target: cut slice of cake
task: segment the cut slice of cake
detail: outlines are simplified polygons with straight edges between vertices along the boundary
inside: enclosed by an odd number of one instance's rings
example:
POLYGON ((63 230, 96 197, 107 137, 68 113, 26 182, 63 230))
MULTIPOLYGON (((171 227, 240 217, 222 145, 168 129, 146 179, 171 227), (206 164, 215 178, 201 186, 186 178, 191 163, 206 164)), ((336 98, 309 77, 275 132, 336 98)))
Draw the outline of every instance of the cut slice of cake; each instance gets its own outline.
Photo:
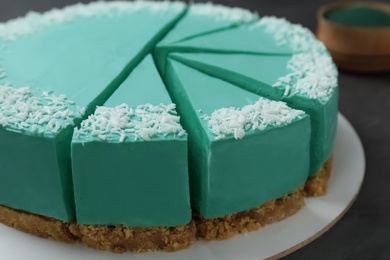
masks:
POLYGON ((179 121, 179 117, 154 64, 150 54, 130 75, 127 79, 107 101, 103 106, 97 108, 95 113, 81 123, 81 128, 75 130, 72 142, 72 168, 78 228, 82 234, 83 242, 92 247, 102 248, 102 244, 109 245, 111 249, 117 247, 124 250, 139 251, 154 249, 167 249, 175 245, 175 250, 189 246, 195 241, 195 228, 192 219, 189 190, 187 148, 187 135, 179 121), (104 228, 108 226, 117 226, 130 232, 137 231, 132 237, 112 236, 115 234, 104 228), (104 235, 96 234, 102 231, 104 235), (121 247, 117 245, 120 240, 121 247))
POLYGON ((158 45, 155 51, 155 58, 161 72, 164 73, 167 54, 175 52, 194 53, 204 52, 211 53, 244 53, 274 55, 290 55, 296 52, 303 51, 310 46, 301 46, 297 49, 293 49, 289 44, 285 44, 289 42, 283 38, 287 32, 291 37, 295 37, 297 32, 302 34, 306 33, 306 29, 298 30, 289 32, 281 28, 281 31, 275 32, 279 26, 278 23, 275 27, 274 22, 279 20, 272 17, 265 17, 260 19, 253 19, 233 27, 187 38, 177 42, 172 43, 168 47, 161 44, 158 45))
POLYGON ((72 168, 74 184, 77 219, 77 224, 86 224, 123 225, 137 227, 175 226, 187 224, 191 221, 187 158, 187 135, 181 126, 175 108, 160 78, 151 56, 147 56, 143 62, 131 73, 129 77, 107 101, 103 106, 97 108, 94 114, 81 123, 81 128, 75 131, 72 142, 72 168))
POLYGON ((70 144, 74 126, 79 124, 82 118, 94 111, 96 105, 101 105, 126 78, 130 72, 167 32, 183 14, 185 10, 185 3, 153 2, 113 2, 97 2, 85 5, 81 4, 68 7, 60 11, 55 10, 42 14, 31 13, 26 16, 0 25, 0 66, 1 70, 0 91, 0 163, 1 167, 0 180, 0 205, 50 217, 63 221, 72 221, 75 215, 70 157, 70 144), (135 24, 142 24, 142 26, 131 26, 135 24))
POLYGON ((201 53, 183 54, 172 54, 170 57, 208 74, 225 80, 252 92, 277 101, 285 101, 292 108, 303 110, 310 116, 312 129, 311 140, 311 159, 310 176, 316 176, 331 157, 337 125, 338 99, 337 82, 333 65, 329 56, 295 55, 291 56, 283 55, 279 56, 269 55, 237 54, 219 54, 201 53))
POLYGON ((205 35, 215 32, 226 30, 230 28, 236 27, 244 23, 249 23, 258 19, 258 15, 247 10, 235 7, 233 8, 220 5, 216 5, 211 3, 194 3, 189 6, 188 12, 185 15, 158 45, 155 52, 155 57, 158 65, 161 72, 165 71, 166 60, 167 56, 172 50, 177 48, 177 43, 205 35))
POLYGON ((255 208, 271 200, 282 197, 299 189, 305 182, 308 176, 309 166, 310 118, 302 111, 292 109, 282 102, 275 102, 251 93, 222 80, 209 76, 173 60, 168 61, 166 78, 171 96, 177 107, 183 126, 188 131, 191 198, 193 208, 207 219, 220 217, 255 208))

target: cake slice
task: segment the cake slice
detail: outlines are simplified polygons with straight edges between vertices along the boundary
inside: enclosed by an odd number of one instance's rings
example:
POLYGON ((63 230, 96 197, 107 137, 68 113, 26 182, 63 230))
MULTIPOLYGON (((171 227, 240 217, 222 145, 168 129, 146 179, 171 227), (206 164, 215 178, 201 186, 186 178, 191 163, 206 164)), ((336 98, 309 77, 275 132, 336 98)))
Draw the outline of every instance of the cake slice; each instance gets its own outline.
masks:
MULTIPOLYGON (((204 34, 197 35, 193 37, 189 37, 180 41, 172 43, 169 47, 159 44, 155 51, 155 58, 161 72, 164 73, 165 64, 167 55, 174 52, 193 53, 205 52, 210 53, 248 53, 255 54, 278 55, 290 55, 296 52, 304 51, 308 46, 304 46, 294 49, 288 44, 286 44, 289 40, 283 39, 286 33, 294 37, 298 30, 290 31, 283 30, 282 26, 280 31, 276 32, 280 24, 274 25, 274 21, 280 21, 272 17, 264 17, 260 19, 253 19, 233 27, 204 34)), ((297 33, 305 34, 307 29, 300 28, 301 30, 297 33)), ((176 28, 170 33, 174 33, 176 28)))
POLYGON ((195 240, 195 225, 190 222, 192 218, 189 191, 187 148, 187 135, 179 121, 179 117, 154 64, 152 57, 149 54, 127 79, 107 101, 103 106, 97 108, 95 113, 81 123, 81 128, 75 130, 72 142, 72 167, 77 218, 77 229, 82 235, 82 241, 89 246, 108 250, 102 246, 108 246, 109 250, 140 251, 156 249, 165 250, 177 250, 190 246, 195 240), (106 227, 115 226, 133 235, 128 237, 119 235, 106 227))
POLYGON ((1 75, 0 86, 0 180, 0 204, 9 207, 57 219, 66 222, 74 220, 75 215, 70 157, 70 144, 74 127, 78 125, 82 119, 94 111, 96 105, 102 105, 112 93, 126 78, 130 72, 167 32, 184 13, 185 5, 181 3, 155 2, 127 2, 116 1, 112 2, 97 2, 85 5, 81 4, 68 7, 60 11, 53 10, 43 14, 30 13, 26 16, 0 25, 0 61, 1 75), (133 24, 142 24, 142 28, 138 26, 133 24))
POLYGON ((198 37, 225 30, 239 26, 241 24, 249 23, 258 19, 258 15, 247 10, 235 7, 234 8, 208 3, 194 3, 190 5, 187 13, 157 46, 155 53, 155 57, 160 70, 161 72, 165 71, 166 60, 167 56, 172 50, 177 48, 177 43, 198 37))
POLYGON ((292 108, 303 110, 310 116, 312 129, 311 140, 311 157, 310 176, 316 176, 331 157, 337 127, 338 99, 337 83, 333 77, 334 69, 330 57, 326 56, 313 58, 308 55, 275 55, 231 54, 196 53, 192 54, 171 54, 171 58, 182 62, 205 73, 225 80, 252 92, 274 100, 285 101, 292 108))
POLYGON ((97 108, 95 113, 81 123, 81 128, 75 131, 72 142, 72 168, 74 184, 77 219, 77 224, 87 224, 122 225, 137 227, 175 226, 187 224, 191 221, 191 211, 189 199, 189 191, 187 157, 187 135, 181 126, 175 108, 160 78, 151 56, 147 56, 143 62, 131 73, 129 77, 107 101, 103 106, 97 108))
POLYGON ((279 198, 298 190, 306 181, 309 169, 310 119, 304 112, 292 109, 282 102, 275 102, 251 93, 222 80, 209 76, 173 60, 168 60, 166 78, 171 96, 177 107, 183 126, 188 131, 191 198, 193 208, 207 219, 217 218, 255 208, 271 200, 279 198))

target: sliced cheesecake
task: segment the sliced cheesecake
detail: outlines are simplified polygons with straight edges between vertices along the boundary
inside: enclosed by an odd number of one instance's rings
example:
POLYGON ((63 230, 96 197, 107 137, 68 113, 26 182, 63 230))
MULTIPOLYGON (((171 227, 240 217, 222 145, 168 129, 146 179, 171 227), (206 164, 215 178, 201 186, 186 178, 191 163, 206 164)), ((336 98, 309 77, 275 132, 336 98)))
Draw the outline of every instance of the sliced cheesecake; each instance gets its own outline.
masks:
POLYGON ((75 131, 72 142, 72 163, 77 219, 77 224, 86 224, 123 225, 137 227, 177 226, 187 224, 191 221, 191 208, 190 204, 187 157, 187 135, 179 123, 179 117, 154 64, 152 57, 149 56, 132 72, 128 78, 108 100, 103 106, 97 108, 94 114, 81 123, 81 128, 75 131))
MULTIPOLYGON (((194 3, 190 5, 186 14, 176 25, 174 29, 158 44, 155 53, 155 58, 160 71, 162 74, 165 70, 167 55, 174 50, 177 50, 178 46, 181 46, 180 42, 185 42, 194 38, 207 35, 218 32, 237 27, 242 24, 250 23, 258 19, 258 15, 247 10, 236 7, 232 8, 220 5, 216 5, 211 3, 194 3)), ((183 47, 183 51, 187 48, 183 47)))
POLYGON ((184 3, 159 3, 135 1, 137 2, 98 2, 85 5, 81 4, 68 7, 61 11, 55 10, 42 14, 31 13, 26 16, 0 25, 0 66, 1 70, 0 91, 0 166, 0 204, 13 208, 58 219, 64 221, 71 221, 75 217, 70 155, 70 144, 74 127, 80 123, 81 119, 94 111, 96 105, 102 105, 115 90, 126 78, 130 72, 167 32, 185 12, 184 3), (134 25, 142 23, 142 28, 134 25))
POLYGON ((294 64, 293 56, 282 55, 278 56, 268 55, 240 54, 179 53, 170 55, 171 58, 182 62, 203 72, 235 84, 246 90, 274 100, 286 102, 290 107, 305 111, 311 118, 312 133, 311 138, 311 165, 310 176, 315 176, 321 169, 326 161, 331 157, 337 126, 338 98, 337 81, 333 82, 334 69, 330 57, 325 56, 324 59, 311 59, 309 54, 305 59, 294 64))
POLYGON ((291 109, 285 103, 272 101, 242 89, 222 80, 208 76, 177 61, 169 60, 165 76, 172 99, 177 104, 183 126, 188 131, 190 176, 192 206, 206 218, 216 218, 257 207, 265 202, 278 198, 295 191, 305 183, 309 172, 310 118, 302 111, 291 109))

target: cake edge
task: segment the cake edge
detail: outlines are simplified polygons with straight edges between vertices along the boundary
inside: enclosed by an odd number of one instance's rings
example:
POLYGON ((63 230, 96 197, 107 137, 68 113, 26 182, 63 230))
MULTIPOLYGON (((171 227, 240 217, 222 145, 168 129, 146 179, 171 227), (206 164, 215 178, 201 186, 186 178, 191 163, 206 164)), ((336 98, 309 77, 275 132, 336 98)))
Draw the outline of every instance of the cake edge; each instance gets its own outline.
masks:
POLYGON ((150 251, 156 251, 175 252, 190 247, 196 240, 196 228, 195 224, 192 220, 189 224, 173 227, 153 227, 149 228, 135 227, 129 227, 121 225, 114 226, 100 225, 83 225, 71 224, 69 228, 72 234, 79 238, 81 243, 88 247, 101 250, 117 253, 131 252, 136 253, 142 253, 150 251))
POLYGON ((99 225, 78 225, 74 223, 65 223, 59 220, 13 209, 0 205, 0 223, 23 232, 42 238, 53 240, 70 244, 75 243, 81 243, 88 247, 116 253, 123 253, 129 251, 136 253, 140 253, 150 251, 161 251, 172 252, 187 248, 193 244, 196 240, 196 227, 193 221, 186 225, 174 227, 153 227, 149 228, 133 227, 127 227, 120 225, 115 226, 99 225))
POLYGON ((328 182, 331 175, 333 162, 333 156, 331 156, 324 164, 319 172, 314 176, 309 177, 305 184, 303 192, 306 197, 314 197, 323 196, 327 194, 328 192, 328 182))
POLYGON ((116 253, 132 252, 139 253, 150 251, 159 251, 174 252, 190 247, 197 239, 212 240, 224 240, 240 234, 258 230, 265 226, 282 220, 297 213, 305 204, 304 197, 322 196, 327 194, 329 179, 332 171, 332 156, 323 166, 317 175, 309 178, 305 184, 296 191, 276 200, 272 200, 258 207, 242 212, 215 219, 206 219, 197 213, 193 213, 193 221, 186 225, 174 227, 153 227, 149 228, 135 227, 99 225, 80 225, 73 223, 65 223, 59 220, 14 209, 0 205, 0 223, 38 237, 68 243, 81 243, 88 247, 116 253))
POLYGON ((303 186, 296 191, 284 196, 281 198, 267 202, 258 207, 245 211, 229 215, 224 217, 211 219, 205 219, 199 214, 195 213, 193 218, 194 218, 197 228, 197 237, 206 240, 222 240, 230 238, 238 234, 244 234, 249 232, 258 230, 265 226, 282 220, 297 213, 305 204, 304 197, 303 186))
POLYGON ((299 211, 305 204, 304 197, 316 197, 326 195, 328 188, 328 181, 331 174, 333 157, 332 157, 324 163, 320 171, 314 177, 309 177, 305 184, 295 192, 286 195, 281 198, 267 202, 260 206, 246 211, 219 218, 210 219, 206 219, 196 212, 193 217, 197 227, 197 237, 206 240, 222 240, 230 238, 238 234, 244 234, 249 232, 258 230, 267 225, 278 222, 293 215, 299 211))

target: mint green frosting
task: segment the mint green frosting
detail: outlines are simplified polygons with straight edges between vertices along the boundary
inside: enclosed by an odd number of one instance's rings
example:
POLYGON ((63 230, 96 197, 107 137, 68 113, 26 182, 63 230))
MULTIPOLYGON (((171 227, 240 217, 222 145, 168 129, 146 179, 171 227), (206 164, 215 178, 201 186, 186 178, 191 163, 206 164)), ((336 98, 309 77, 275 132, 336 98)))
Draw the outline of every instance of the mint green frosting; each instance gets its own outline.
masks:
POLYGON ((257 19, 257 15, 246 10, 238 8, 234 9, 208 3, 194 3, 196 4, 191 4, 187 13, 174 28, 174 30, 170 31, 167 35, 157 46, 155 53, 155 57, 160 71, 165 71, 166 60, 168 55, 173 49, 177 49, 177 43, 206 35, 220 31, 222 31, 239 26, 241 24, 250 22, 257 19))
POLYGON ((162 103, 166 105, 173 103, 155 66, 152 56, 148 55, 130 74, 129 76, 115 92, 105 103, 104 106, 111 107, 126 103, 134 107, 141 105, 148 104, 158 105, 162 103))
POLYGON ((255 20, 258 16, 256 14, 244 9, 236 8, 231 8, 220 5, 216 5, 211 3, 194 3, 189 6, 187 15, 183 17, 173 30, 169 32, 165 38, 159 43, 159 46, 175 43, 197 37, 203 35, 237 26, 243 23, 255 20))
POLYGON ((208 50, 214 52, 223 52, 221 53, 230 52, 248 53, 263 54, 292 54, 293 51, 289 45, 280 45, 275 38, 270 36, 265 27, 257 27, 253 22, 226 30, 219 31, 214 33, 186 40, 187 41, 178 42, 176 45, 177 48, 195 48, 201 50, 208 50))
POLYGON ((227 30, 222 30, 181 41, 171 45, 158 45, 155 52, 155 57, 156 61, 159 66, 160 71, 164 71, 165 67, 166 58, 169 53, 176 52, 198 52, 225 53, 244 53, 267 54, 280 54, 284 55, 292 54, 293 50, 289 46, 277 44, 277 40, 270 36, 265 27, 256 27, 256 23, 247 23, 240 26, 236 26, 227 30))
POLYGON ((173 99, 177 104, 179 113, 183 115, 182 121, 189 134, 189 155, 191 196, 192 206, 206 218, 215 218, 256 207, 272 199, 278 198, 299 188, 307 179, 309 167, 310 122, 309 117, 305 115, 287 125, 278 127, 269 126, 264 130, 251 130, 247 136, 240 140, 236 140, 232 137, 216 140, 203 118, 203 114, 208 114, 220 108, 229 107, 241 107, 259 101, 259 96, 239 88, 224 81, 210 77, 175 61, 170 61, 168 64, 166 77, 169 89, 173 99))
MULTIPOLYGON (((130 72, 155 45, 174 25, 184 12, 184 5, 172 10, 169 7, 160 12, 151 8, 140 8, 135 11, 132 9, 130 13, 114 10, 93 15, 93 4, 80 13, 88 15, 64 17, 55 13, 43 14, 44 20, 39 20, 41 16, 22 18, 16 22, 10 22, 0 26, 0 66, 2 73, 0 85, 10 85, 15 88, 29 87, 32 92, 52 91, 55 96, 65 95, 76 107, 86 107, 86 116, 94 111, 96 105, 102 105, 115 90, 126 78, 130 72), (142 24, 142 29, 138 26, 129 26, 133 24, 142 24), (27 32, 19 29, 22 23, 22 29, 29 28, 27 32)), ((15 134, 15 129, 9 128, 13 125, 4 126, 2 130, 4 142, 0 149, 1 164, 4 170, 0 174, 0 184, 0 204, 65 221, 72 221, 75 217, 70 158, 70 142, 74 126, 80 123, 81 119, 74 119, 69 125, 49 139, 25 129, 23 133, 15 134), (22 189, 14 188, 20 186, 21 180, 28 186, 22 189), (15 166, 18 161, 27 162, 15 166), (9 134, 13 139, 6 139, 9 134)), ((133 3, 125 3, 127 7, 133 3)), ((102 12, 103 8, 97 8, 102 12)))
POLYGON ((284 96, 286 89, 284 86, 272 86, 277 82, 279 78, 292 72, 288 67, 288 63, 292 55, 282 55, 278 56, 268 55, 236 54, 197 54, 172 54, 171 57, 199 70, 210 75, 223 79, 247 90, 275 100, 282 100, 287 102, 291 107, 305 111, 311 118, 311 160, 310 175, 313 176, 317 174, 325 162, 331 156, 337 125, 338 101, 338 90, 335 88, 327 101, 323 101, 299 94, 294 94, 293 85, 290 95, 284 96))
MULTIPOLYGON (((187 157, 187 136, 167 135, 157 135, 152 137, 150 141, 146 141, 141 138, 134 140, 132 136, 119 143, 110 139, 103 141, 96 136, 75 134, 72 143, 72 163, 77 219, 78 224, 99 224, 112 225, 119 224, 144 227, 157 226, 174 226, 188 224, 191 219, 191 208, 190 204, 187 157)), ((104 106, 117 106, 124 103, 136 109, 137 106, 149 103, 157 105, 161 103, 168 104, 172 102, 158 73, 151 56, 149 54, 106 102, 104 106)))

